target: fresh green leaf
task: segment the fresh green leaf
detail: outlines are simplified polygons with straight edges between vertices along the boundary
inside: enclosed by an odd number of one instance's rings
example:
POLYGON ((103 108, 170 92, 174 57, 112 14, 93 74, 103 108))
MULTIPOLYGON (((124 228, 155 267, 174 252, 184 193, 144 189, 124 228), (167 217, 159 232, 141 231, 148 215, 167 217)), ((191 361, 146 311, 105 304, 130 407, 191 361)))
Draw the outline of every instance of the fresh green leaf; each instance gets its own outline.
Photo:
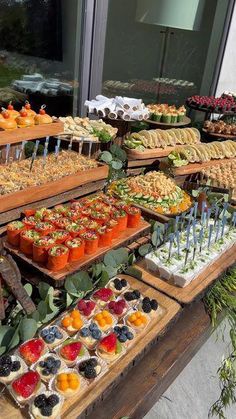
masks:
POLYGON ((109 279, 109 275, 107 271, 105 270, 103 270, 101 274, 101 278, 98 284, 98 288, 99 287, 101 288, 106 286, 110 278, 109 279))
POLYGON ((7 348, 3 346, 0 346, 0 356, 5 353, 7 348))
POLYGON ((39 314, 39 318, 41 322, 46 316, 48 311, 48 307, 45 301, 40 301, 37 307, 37 310, 39 314))
POLYGON ((19 329, 19 331, 20 337, 23 342, 29 339, 33 338, 36 333, 38 326, 37 328, 37 324, 35 320, 31 318, 24 318, 21 322, 19 329))
POLYGON ((106 271, 109 277, 109 279, 110 279, 115 276, 117 275, 117 268, 115 268, 111 266, 106 266, 104 269, 105 273, 106 271))
POLYGON ((66 307, 68 307, 73 303, 73 299, 69 293, 66 293, 66 307))
POLYGON ((138 251, 140 255, 140 256, 144 256, 149 253, 152 249, 152 247, 150 243, 149 243, 142 245, 138 250, 138 251))
POLYGON ((128 265, 133 265, 136 259, 134 253, 130 253, 128 257, 128 265))
POLYGON ((39 293, 42 300, 45 300, 48 294, 50 288, 53 288, 51 287, 50 286, 50 285, 44 282, 40 282, 38 286, 39 293))
POLYGON ((113 157, 118 159, 124 162, 125 161, 127 160, 127 155, 125 151, 119 146, 116 144, 112 144, 110 148, 110 152, 111 152, 113 157))
POLYGON ((101 274, 103 265, 101 264, 103 263, 96 263, 98 264, 94 264, 92 267, 92 278, 98 278, 101 274))
POLYGON ((20 342, 19 327, 17 327, 8 346, 8 350, 9 350, 17 346, 20 342))
POLYGON ((142 277, 142 271, 141 271, 135 267, 131 266, 128 266, 126 270, 125 269, 125 274, 129 275, 140 280, 142 277))
POLYGON ((72 295, 79 297, 80 295, 81 291, 89 291, 93 289, 93 285, 91 280, 87 272, 83 271, 79 272, 66 278, 65 285, 65 289, 72 295))
POLYGON ((110 252, 107 252, 104 258, 104 262, 106 266, 117 267, 120 265, 121 265, 128 262, 128 252, 127 250, 123 248, 119 248, 119 249, 108 251, 110 252))
POLYGON ((31 296, 32 294, 33 288, 31 284, 29 283, 28 283, 24 285, 24 287, 28 295, 31 296))
POLYGON ((32 318, 38 323, 40 319, 40 315, 38 311, 39 310, 35 310, 30 316, 32 318))
POLYGON ((116 170, 120 170, 122 167, 123 166, 121 161, 115 160, 114 159, 111 163, 112 168, 116 170))
POLYGON ((8 347, 9 343, 10 343, 13 336, 15 332, 15 328, 10 326, 5 325, 1 325, 0 328, 0 346, 8 347))
POLYGON ((99 159, 104 162, 106 163, 110 163, 112 160, 112 156, 110 152, 106 151, 105 151, 101 153, 99 159))

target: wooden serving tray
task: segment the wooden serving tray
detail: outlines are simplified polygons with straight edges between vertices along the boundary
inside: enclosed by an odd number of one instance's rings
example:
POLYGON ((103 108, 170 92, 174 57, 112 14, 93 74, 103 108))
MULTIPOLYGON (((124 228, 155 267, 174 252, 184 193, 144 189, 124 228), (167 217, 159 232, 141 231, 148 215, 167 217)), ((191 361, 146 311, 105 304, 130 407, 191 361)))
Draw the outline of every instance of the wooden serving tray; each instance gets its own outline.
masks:
POLYGON ((223 159, 213 159, 207 162, 197 163, 191 163, 185 166, 177 167, 171 167, 171 169, 174 175, 187 175, 199 172, 200 171, 205 168, 212 167, 210 166, 224 165, 224 163, 228 163, 234 161, 236 161, 236 158, 227 158, 223 159))
POLYGON ((64 124, 60 121, 56 121, 49 124, 40 125, 36 125, 32 127, 24 128, 19 128, 12 130, 0 131, 0 146, 3 145, 17 143, 30 140, 43 138, 45 137, 58 135, 63 132, 64 128, 64 124))
MULTIPOLYGON (((98 401, 103 399, 108 393, 113 388, 121 381, 125 373, 129 370, 141 359, 156 340, 159 335, 163 334, 166 329, 181 310, 180 305, 176 302, 142 282, 127 275, 118 275, 127 279, 132 288, 137 289, 144 295, 157 300, 159 304, 159 312, 155 318, 153 318, 147 327, 143 332, 139 333, 135 343, 126 353, 126 354, 109 367, 108 372, 100 379, 94 383, 89 385, 88 389, 79 398, 78 395, 70 398, 65 401, 62 412, 62 419, 72 419, 85 417, 87 411, 94 410, 98 401)), ((0 404, 0 408, 2 417, 14 419, 24 418, 28 417, 26 409, 20 409, 13 401, 7 390, 1 393, 0 404)), ((96 410, 94 414, 96 418, 96 410)))
POLYGON ((141 220, 139 228, 128 228, 123 232, 122 232, 118 238, 112 241, 112 246, 98 248, 97 252, 91 255, 86 255, 82 258, 79 261, 67 264, 65 268, 57 272, 50 271, 43 265, 41 265, 33 261, 32 258, 28 257, 12 246, 4 239, 4 246, 12 255, 17 257, 20 262, 26 263, 44 275, 47 281, 53 284, 53 286, 59 287, 63 285, 65 277, 81 269, 81 268, 85 269, 86 266, 89 266, 96 261, 102 259, 105 254, 110 250, 118 247, 125 246, 132 242, 137 238, 144 235, 149 233, 151 227, 150 224, 143 220, 141 220))
POLYGON ((161 126, 165 128, 172 127, 180 127, 188 125, 191 123, 191 119, 189 117, 185 116, 182 122, 170 123, 159 122, 157 121, 151 120, 149 119, 144 121, 152 125, 155 125, 161 127, 161 126))
POLYGON ((161 157, 165 157, 169 155, 175 148, 175 146, 167 146, 169 147, 161 148, 147 149, 143 151, 139 151, 134 149, 129 149, 128 147, 124 147, 126 153, 129 160, 141 160, 154 158, 161 157))
POLYGON ((188 304, 193 302, 194 300, 199 299, 209 286, 213 284, 214 281, 218 279, 220 275, 226 271, 231 266, 236 263, 236 244, 218 258, 215 262, 210 265, 197 276, 190 284, 183 288, 181 288, 169 282, 164 280, 147 270, 145 266, 145 261, 143 260, 137 263, 137 268, 141 270, 143 274, 142 279, 143 281, 176 300, 181 303, 188 304))
POLYGON ((235 139, 236 137, 236 135, 228 134, 229 135, 225 134, 218 133, 212 132, 208 132, 207 129, 203 128, 202 131, 208 135, 208 136, 213 137, 225 139, 235 139))
POLYGON ((77 187, 97 180, 106 179, 108 175, 108 166, 98 163, 98 167, 90 169, 85 171, 81 171, 75 174, 66 176, 60 179, 46 183, 42 185, 32 187, 19 191, 13 193, 0 196, 0 213, 4 212, 8 210, 41 200, 50 197, 54 196, 58 194, 72 189, 77 187))

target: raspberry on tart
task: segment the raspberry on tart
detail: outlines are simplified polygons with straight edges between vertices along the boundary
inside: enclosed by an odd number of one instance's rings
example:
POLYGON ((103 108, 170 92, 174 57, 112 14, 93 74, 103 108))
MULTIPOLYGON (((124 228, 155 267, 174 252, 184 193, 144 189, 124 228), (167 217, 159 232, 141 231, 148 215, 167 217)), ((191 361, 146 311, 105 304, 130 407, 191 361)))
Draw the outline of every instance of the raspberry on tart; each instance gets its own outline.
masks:
POLYGON ((40 387, 41 381, 40 376, 37 371, 28 371, 16 379, 11 383, 11 389, 13 393, 14 396, 19 403, 23 403, 28 400, 36 394, 40 387))
POLYGON ((88 318, 92 317, 95 312, 97 308, 95 301, 82 299, 78 302, 77 307, 80 312, 84 317, 88 318))
POLYGON ((114 294, 112 290, 108 288, 100 288, 100 289, 96 291, 93 295, 93 299, 97 302, 99 306, 104 307, 107 303, 113 299, 114 299, 114 294))
POLYGON ((115 316, 119 318, 120 318, 123 316, 124 316, 128 309, 128 305, 125 300, 126 299, 121 298, 115 301, 110 301, 107 307, 110 312, 115 316))

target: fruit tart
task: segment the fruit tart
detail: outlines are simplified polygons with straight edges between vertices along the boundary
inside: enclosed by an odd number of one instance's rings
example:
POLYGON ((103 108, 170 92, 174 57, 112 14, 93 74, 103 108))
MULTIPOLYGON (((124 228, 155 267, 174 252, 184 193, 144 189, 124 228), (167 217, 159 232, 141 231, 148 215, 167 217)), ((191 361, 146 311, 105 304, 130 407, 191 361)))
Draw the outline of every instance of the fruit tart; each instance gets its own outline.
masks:
POLYGON ((40 335, 40 336, 44 341, 50 349, 52 349, 57 346, 61 343, 68 337, 67 333, 58 326, 54 325, 55 326, 50 326, 45 328, 41 330, 40 335))
POLYGON ((158 307, 158 303, 156 299, 151 299, 148 297, 144 297, 142 301, 139 303, 138 308, 141 312, 142 311, 147 314, 151 317, 153 317, 156 315, 158 307))
POLYGON ((123 294, 124 299, 128 302, 129 305, 134 306, 139 302, 141 298, 141 294, 139 290, 129 290, 123 294))
POLYGON ((116 323, 116 321, 114 317, 106 310, 105 310, 98 312, 93 318, 93 320, 99 327, 102 331, 102 332, 106 332, 112 328, 116 323))
POLYGON ((66 398, 71 397, 82 391, 82 390, 85 385, 85 383, 83 379, 78 373, 75 369, 66 369, 61 372, 57 374, 53 382, 53 386, 54 386, 56 391, 57 391, 63 396, 66 398))
POLYGON ((29 340, 20 345, 18 350, 21 357, 23 358, 27 365, 31 365, 39 360, 39 359, 47 350, 47 348, 45 342, 40 338, 36 338, 29 340))
POLYGON ((129 285, 126 279, 122 279, 118 277, 114 277, 116 278, 111 279, 107 285, 107 287, 111 289, 115 294, 119 295, 124 292, 128 290, 130 286, 129 285))
POLYGON ((39 111, 39 114, 36 114, 34 118, 34 121, 35 125, 48 124, 53 122, 53 120, 51 116, 47 114, 46 115, 45 107, 46 109, 46 105, 42 105, 39 111))
POLYGON ((18 403, 20 404, 24 404, 27 402, 36 395, 39 390, 40 392, 41 384, 41 379, 39 373, 36 371, 28 371, 23 374, 14 380, 10 385, 10 391, 13 396, 18 403))
POLYGON ((80 340, 71 338, 72 339, 67 339, 57 350, 58 354, 61 358, 68 366, 72 366, 78 361, 84 357, 88 355, 88 352, 80 340))
POLYGON ((124 298, 120 298, 115 301, 110 301, 107 306, 107 308, 111 314, 112 314, 116 317, 121 318, 125 315, 129 307, 127 303, 124 298))
POLYGON ((136 332, 141 331, 147 326, 150 321, 150 317, 146 314, 140 311, 135 311, 133 312, 128 314, 126 318, 126 322, 128 326, 132 327, 136 332))
POLYGON ((94 292, 92 297, 100 307, 104 307, 108 304, 107 303, 114 299, 114 294, 111 289, 107 288, 100 288, 100 289, 94 292))
POLYGON ((0 382, 4 384, 8 384, 15 379, 24 372, 26 371, 27 367, 23 360, 19 357, 16 355, 3 355, 0 359, 0 382))
POLYGON ((80 313, 79 310, 75 309, 70 312, 64 317, 62 318, 61 323, 62 328, 71 336, 75 335, 83 326, 84 324, 83 318, 82 318, 80 313))
POLYGON ((132 328, 122 324, 119 324, 114 327, 114 332, 116 335, 119 341, 120 342, 127 348, 131 346, 134 342, 135 337, 136 333, 135 332, 132 328))
POLYGON ((95 348, 98 342, 101 338, 102 336, 102 332, 99 328, 97 324, 92 322, 89 326, 83 327, 79 332, 80 339, 83 344, 90 350, 96 349, 95 348))
POLYGON ((95 302, 91 300, 88 300, 82 299, 77 303, 77 307, 81 314, 88 319, 92 317, 95 313, 97 310, 97 306, 95 302))
POLYGON ((97 357, 93 356, 83 361, 78 364, 78 370, 81 375, 87 380, 90 382, 94 380, 102 375, 107 371, 107 367, 105 362, 101 359, 97 357))
POLYGON ((34 363, 33 369, 37 371, 40 375, 42 379, 43 380, 47 382, 54 376, 62 369, 66 367, 65 363, 56 355, 54 354, 49 354, 51 355, 45 354, 35 365, 34 363))
POLYGON ((110 333, 110 334, 102 339, 99 343, 97 347, 97 354, 103 359, 108 362, 112 362, 119 358, 124 352, 124 348, 120 342, 119 341, 115 333, 110 333))
POLYGON ((44 391, 46 392, 40 394, 36 396, 30 407, 30 412, 31 416, 35 419, 46 419, 44 418, 55 419, 61 416, 60 415, 60 414, 63 403, 63 399, 60 395, 55 392, 49 391, 44 391))

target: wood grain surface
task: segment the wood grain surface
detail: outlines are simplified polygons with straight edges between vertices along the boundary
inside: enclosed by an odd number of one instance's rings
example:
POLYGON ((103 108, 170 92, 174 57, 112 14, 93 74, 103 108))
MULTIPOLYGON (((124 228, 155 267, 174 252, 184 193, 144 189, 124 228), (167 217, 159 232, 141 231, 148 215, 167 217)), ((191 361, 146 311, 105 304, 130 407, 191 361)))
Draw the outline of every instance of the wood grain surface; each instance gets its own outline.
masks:
POLYGON ((224 163, 235 162, 236 158, 232 158, 228 159, 227 158, 225 159, 213 159, 207 162, 197 163, 191 163, 185 166, 177 167, 171 167, 171 169, 174 175, 187 175, 199 172, 203 169, 213 166, 222 165, 224 165, 224 163))
POLYGON ((24 128, 19 128, 12 130, 4 131, 0 131, 0 146, 10 144, 18 143, 22 141, 26 141, 43 138, 48 136, 52 136, 59 135, 62 131, 63 133, 64 125, 62 122, 58 121, 50 124, 36 125, 32 127, 24 128))

